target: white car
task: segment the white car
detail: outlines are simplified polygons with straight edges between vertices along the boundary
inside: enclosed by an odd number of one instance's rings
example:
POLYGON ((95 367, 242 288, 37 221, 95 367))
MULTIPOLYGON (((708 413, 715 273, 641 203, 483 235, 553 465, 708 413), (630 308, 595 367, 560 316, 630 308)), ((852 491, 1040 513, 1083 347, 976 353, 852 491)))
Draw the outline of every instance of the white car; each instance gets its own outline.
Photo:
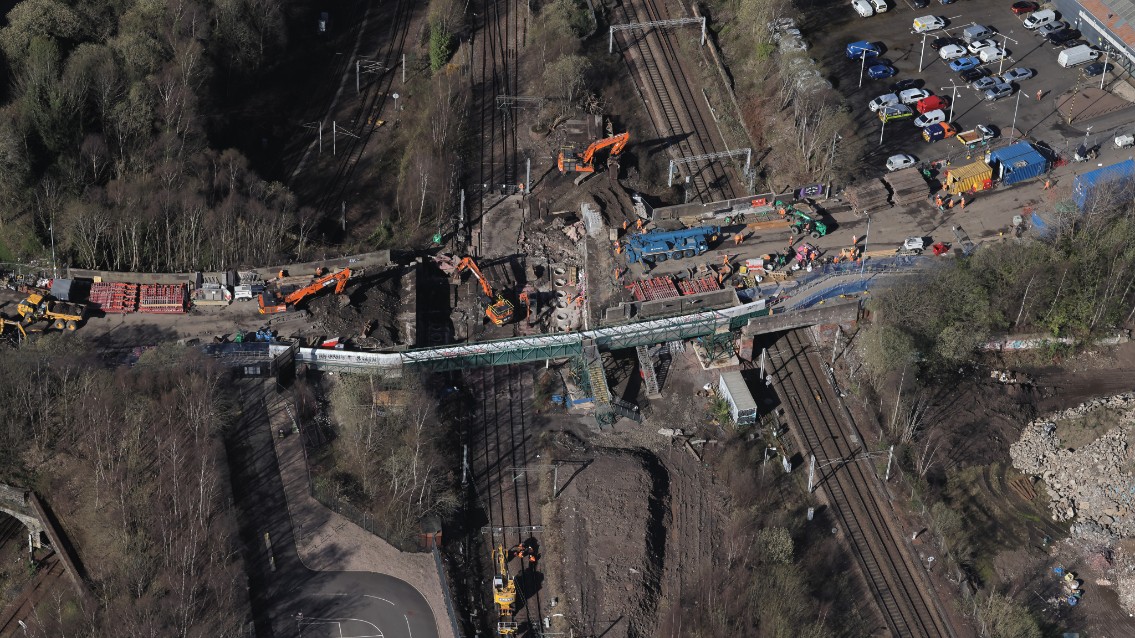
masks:
POLYGON ((908 154, 897 154, 888 158, 886 162, 886 167, 888 171, 892 172, 913 166, 917 163, 917 159, 913 156, 908 154))
POLYGON ((998 43, 991 39, 981 39, 970 43, 967 47, 968 51, 972 54, 977 54, 981 49, 989 47, 994 47, 998 46, 998 43))
POLYGON ((884 0, 869 0, 873 7, 876 13, 883 13, 887 11, 889 7, 884 0))
POLYGON ((935 16, 924 16, 915 19, 913 22, 913 30, 915 34, 920 34, 944 28, 946 23, 943 18, 935 16))
POLYGON ((899 100, 904 104, 910 105, 916 103, 921 100, 931 96, 930 91, 923 89, 913 88, 902 91, 898 94, 899 100))
POLYGON ((900 103, 900 97, 894 93, 888 93, 877 97, 869 103, 869 110, 872 112, 876 112, 881 108, 885 106, 895 105, 900 103))
POLYGON ((939 51, 939 56, 944 61, 949 61, 963 57, 967 54, 966 49, 958 45, 948 45, 943 47, 939 51))
POLYGON ((1026 68, 1014 68, 1005 72, 1001 77, 1005 83, 1017 82, 1029 79, 1035 76, 1035 72, 1033 70, 1026 68))
POLYGON ((1036 11, 1031 13, 1025 17, 1022 23, 1026 29, 1035 29, 1040 26, 1056 20, 1056 13, 1050 9, 1036 11))
POLYGON ((984 63, 994 62, 1002 59, 1008 57, 1009 52, 1006 50, 998 46, 988 47, 980 49, 977 53, 980 60, 984 63))
POLYGON ((875 12, 874 8, 868 0, 851 0, 851 7, 863 18, 874 16, 875 12))
POLYGON ((914 119, 915 126, 923 128, 946 121, 946 113, 940 109, 937 109, 923 114, 914 119))

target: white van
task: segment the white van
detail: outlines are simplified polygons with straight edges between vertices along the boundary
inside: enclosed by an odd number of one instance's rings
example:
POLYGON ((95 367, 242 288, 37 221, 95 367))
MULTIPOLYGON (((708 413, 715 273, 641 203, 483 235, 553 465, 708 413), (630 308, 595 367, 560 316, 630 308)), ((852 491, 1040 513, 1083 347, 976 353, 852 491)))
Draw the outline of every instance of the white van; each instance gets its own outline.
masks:
POLYGON ((1008 52, 1003 48, 995 46, 979 49, 978 56, 982 63, 988 63, 998 61, 1006 57, 1008 52))
POLYGON ((1057 63, 1061 66, 1066 68, 1076 66, 1099 58, 1100 52, 1085 44, 1060 51, 1057 58, 1057 63))
POLYGON ((1023 20, 1023 26, 1027 29, 1035 29, 1040 26, 1056 20, 1056 14, 1051 8, 1031 13, 1023 20))
POLYGON ((961 38, 968 44, 983 39, 988 38, 994 35, 994 31, 983 25, 974 24, 963 29, 961 33, 961 38))
POLYGON ((944 18, 930 15, 919 17, 914 20, 912 25, 914 33, 919 34, 925 33, 943 28, 945 24, 944 18))
POLYGON ((876 13, 883 13, 888 10, 888 6, 884 0, 870 0, 871 3, 876 13))
POLYGON ((871 3, 866 0, 851 0, 851 5, 856 12, 863 18, 874 16, 875 11, 871 3))

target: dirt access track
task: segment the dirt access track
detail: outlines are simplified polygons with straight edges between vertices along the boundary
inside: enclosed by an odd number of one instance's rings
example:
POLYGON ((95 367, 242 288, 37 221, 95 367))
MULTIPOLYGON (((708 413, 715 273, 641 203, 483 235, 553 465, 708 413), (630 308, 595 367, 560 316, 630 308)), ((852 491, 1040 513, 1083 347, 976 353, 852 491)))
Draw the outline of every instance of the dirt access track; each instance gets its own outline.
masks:
POLYGON ((559 599, 555 611, 580 622, 577 632, 609 638, 658 635, 659 626, 667 610, 678 601, 684 586, 695 582, 701 570, 712 568, 722 558, 713 550, 728 512, 722 508, 726 497, 709 472, 683 446, 666 447, 656 453, 645 448, 588 448, 569 435, 561 435, 553 447, 554 458, 585 458, 591 461, 565 484, 558 497, 545 506, 547 554, 556 558, 545 566, 549 574, 550 596, 559 599))

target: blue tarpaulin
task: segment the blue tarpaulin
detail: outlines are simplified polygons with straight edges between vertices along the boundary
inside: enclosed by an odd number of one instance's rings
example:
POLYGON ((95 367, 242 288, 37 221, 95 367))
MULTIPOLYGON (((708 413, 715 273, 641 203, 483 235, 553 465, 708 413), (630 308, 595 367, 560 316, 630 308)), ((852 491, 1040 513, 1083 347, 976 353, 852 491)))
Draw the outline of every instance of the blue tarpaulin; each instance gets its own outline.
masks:
POLYGON ((1023 142, 995 150, 989 153, 987 162, 994 170, 994 177, 1007 185, 1016 183, 1039 176, 1047 170, 1048 166, 1047 159, 1028 142, 1023 142))

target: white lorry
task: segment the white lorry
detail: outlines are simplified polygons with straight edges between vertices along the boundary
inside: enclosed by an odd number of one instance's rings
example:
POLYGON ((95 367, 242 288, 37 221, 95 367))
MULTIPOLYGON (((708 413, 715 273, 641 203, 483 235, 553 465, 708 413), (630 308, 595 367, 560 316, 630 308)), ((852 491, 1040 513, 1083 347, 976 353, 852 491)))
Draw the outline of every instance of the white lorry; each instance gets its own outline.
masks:
POLYGON ((1067 68, 1079 65, 1099 58, 1100 52, 1094 49, 1089 45, 1084 44, 1060 51, 1057 57, 1057 63, 1061 66, 1067 68))

